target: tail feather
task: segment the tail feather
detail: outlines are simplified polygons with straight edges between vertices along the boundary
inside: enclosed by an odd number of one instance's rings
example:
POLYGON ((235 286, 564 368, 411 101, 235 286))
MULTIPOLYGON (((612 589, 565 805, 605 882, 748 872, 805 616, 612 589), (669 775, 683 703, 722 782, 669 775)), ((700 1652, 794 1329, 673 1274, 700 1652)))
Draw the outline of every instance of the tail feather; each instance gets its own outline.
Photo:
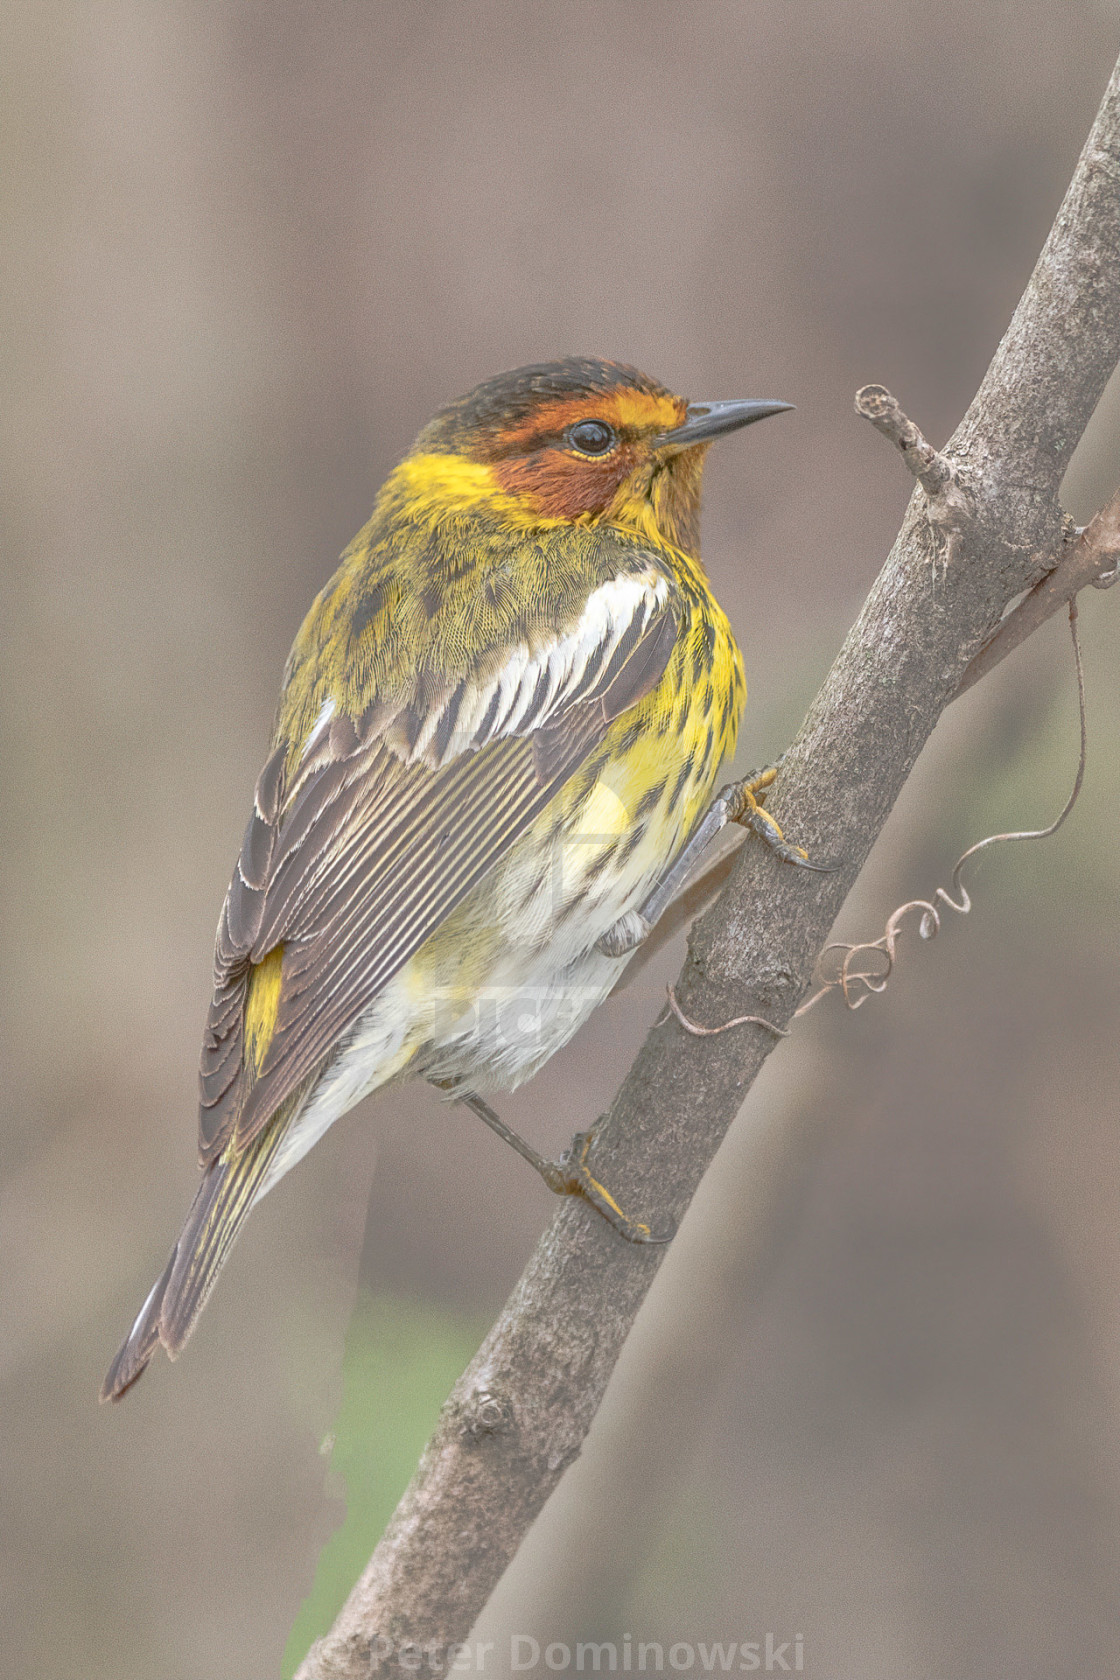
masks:
POLYGON ((206 1302, 235 1239, 249 1213, 286 1128, 282 1113, 237 1156, 219 1158, 208 1170, 204 1185, 212 1186, 206 1196, 197 1195, 181 1236, 163 1297, 160 1318, 160 1337, 171 1359, 177 1358, 206 1302))
POLYGON ((163 1272, 146 1299, 129 1333, 114 1359, 104 1380, 100 1393, 100 1401, 119 1400, 144 1372, 159 1342, 159 1322, 163 1298, 177 1256, 177 1246, 172 1252, 163 1272))
POLYGON ((177 1244, 108 1371, 100 1393, 101 1401, 120 1399, 142 1375, 161 1340, 172 1360, 181 1352, 206 1301, 232 1245, 251 1208, 286 1129, 293 1105, 287 1105, 241 1154, 222 1156, 206 1168, 177 1244))

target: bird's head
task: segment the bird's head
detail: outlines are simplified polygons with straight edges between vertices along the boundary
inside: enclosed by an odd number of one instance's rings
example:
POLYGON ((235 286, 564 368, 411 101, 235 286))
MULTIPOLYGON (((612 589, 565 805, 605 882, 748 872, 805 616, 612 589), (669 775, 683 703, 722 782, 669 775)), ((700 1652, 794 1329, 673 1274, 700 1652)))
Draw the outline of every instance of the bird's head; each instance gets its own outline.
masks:
POLYGON ((698 554, 701 472, 706 449, 715 438, 792 406, 775 400, 688 402, 629 366, 591 359, 573 358, 521 368, 488 380, 437 415, 419 435, 411 457, 454 456, 475 466, 495 494, 513 499, 526 518, 620 525, 670 542, 694 555, 698 554))

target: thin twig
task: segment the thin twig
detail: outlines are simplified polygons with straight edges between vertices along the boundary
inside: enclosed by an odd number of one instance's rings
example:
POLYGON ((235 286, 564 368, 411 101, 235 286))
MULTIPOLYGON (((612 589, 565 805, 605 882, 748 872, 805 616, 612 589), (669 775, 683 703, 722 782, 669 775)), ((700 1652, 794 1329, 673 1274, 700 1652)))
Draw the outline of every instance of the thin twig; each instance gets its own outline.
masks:
POLYGON ((1002 621, 993 635, 967 667, 956 690, 957 698, 988 673, 1084 587, 1109 588, 1120 578, 1120 490, 1087 525, 1078 532, 1055 568, 1046 575, 1002 621))
POLYGON ((947 458, 930 445, 918 427, 904 412, 897 400, 887 388, 878 384, 867 384, 855 394, 856 412, 867 419, 901 451, 905 464, 932 500, 943 496, 956 482, 955 470, 947 458))
POLYGON ((958 555, 963 531, 976 515, 973 504, 962 484, 958 469, 948 458, 933 447, 887 388, 877 384, 868 384, 856 392, 855 411, 868 420, 900 450, 904 463, 925 492, 928 499, 927 516, 929 523, 945 537, 945 545, 940 557, 939 569, 948 570, 958 555))

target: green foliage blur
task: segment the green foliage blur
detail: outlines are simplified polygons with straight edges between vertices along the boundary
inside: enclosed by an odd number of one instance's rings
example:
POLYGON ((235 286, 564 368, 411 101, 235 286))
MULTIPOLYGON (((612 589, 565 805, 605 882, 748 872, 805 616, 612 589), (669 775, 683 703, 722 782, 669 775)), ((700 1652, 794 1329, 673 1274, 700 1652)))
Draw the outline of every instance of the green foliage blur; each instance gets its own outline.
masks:
POLYGON ((448 1392, 477 1347, 487 1326, 465 1315, 455 1315, 424 1302, 361 1292, 346 1336, 342 1398, 332 1440, 327 1438, 330 1474, 341 1482, 346 1504, 345 1518, 320 1553, 312 1589, 299 1610, 283 1654, 282 1680, 290 1680, 314 1640, 326 1632, 369 1557, 410 1478, 448 1392))

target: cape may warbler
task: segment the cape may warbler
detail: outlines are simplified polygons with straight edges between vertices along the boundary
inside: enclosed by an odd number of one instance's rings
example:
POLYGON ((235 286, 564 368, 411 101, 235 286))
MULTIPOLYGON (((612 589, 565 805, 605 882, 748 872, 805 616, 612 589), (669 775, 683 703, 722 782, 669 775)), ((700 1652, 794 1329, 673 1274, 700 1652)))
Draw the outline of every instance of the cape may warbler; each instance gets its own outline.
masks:
POLYGON ((630 1240, 649 1240, 589 1174, 585 1133, 558 1163, 545 1162, 504 1126, 477 1091, 518 1086, 566 1041, 609 991, 709 833, 729 817, 750 823, 791 861, 801 861, 755 801, 773 770, 736 787, 709 809, 719 765, 734 747, 745 691, 740 652, 699 560, 701 464, 712 439, 790 406, 769 400, 690 404, 628 366, 573 358, 499 375, 435 416, 382 488, 372 516, 313 605, 288 659, 273 740, 220 920, 200 1074, 201 1183, 180 1238, 107 1375, 102 1397, 119 1397, 143 1371, 159 1342, 177 1356, 251 1207, 362 1097, 390 1081, 421 1076, 460 1098, 518 1147, 556 1190, 583 1194, 630 1240))

